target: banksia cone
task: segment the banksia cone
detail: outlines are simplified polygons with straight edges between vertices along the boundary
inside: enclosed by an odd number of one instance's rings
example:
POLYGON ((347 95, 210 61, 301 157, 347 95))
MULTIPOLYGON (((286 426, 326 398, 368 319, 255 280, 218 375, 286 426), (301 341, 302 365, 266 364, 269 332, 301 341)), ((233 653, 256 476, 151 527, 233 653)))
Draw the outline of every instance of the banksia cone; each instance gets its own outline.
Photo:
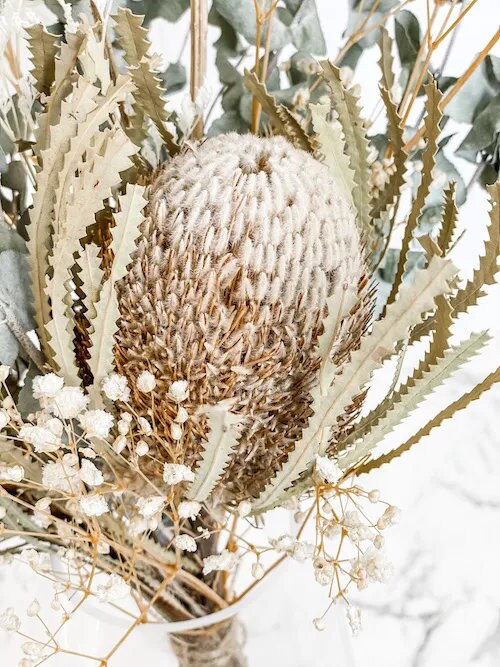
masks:
MULTIPOLYGON (((231 134, 210 139, 165 164, 151 187, 149 213, 132 267, 120 290, 121 319, 116 351, 118 369, 134 388, 136 379, 144 369, 153 372, 157 379, 153 400, 155 422, 165 441, 152 443, 157 460, 178 462, 195 467, 206 437, 206 420, 200 408, 231 398, 231 411, 244 417, 238 445, 220 486, 226 498, 239 499, 257 494, 282 464, 310 415, 310 392, 319 362, 315 348, 326 311, 326 301, 337 281, 358 286, 365 270, 353 209, 340 194, 324 165, 279 137, 261 138, 231 134), (188 380, 189 396, 183 404, 189 416, 173 439, 171 428, 179 407, 167 391, 175 380, 188 380)), ((345 334, 336 346, 338 355, 356 344, 360 332, 345 334)), ((137 409, 151 409, 151 396, 135 391, 137 409)))

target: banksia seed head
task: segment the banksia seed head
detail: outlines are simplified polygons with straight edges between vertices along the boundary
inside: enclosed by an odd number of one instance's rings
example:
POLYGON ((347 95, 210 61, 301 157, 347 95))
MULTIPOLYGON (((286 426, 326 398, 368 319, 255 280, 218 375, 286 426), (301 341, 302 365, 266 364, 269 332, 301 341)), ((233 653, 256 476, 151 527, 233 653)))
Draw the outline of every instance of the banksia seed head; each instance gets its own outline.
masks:
MULTIPOLYGON (((128 376, 132 388, 142 371, 149 370, 157 377, 153 393, 155 425, 161 429, 163 444, 150 443, 158 459, 196 466, 206 434, 206 420, 199 408, 230 398, 233 402, 232 411, 245 417, 238 446, 221 485, 225 496, 237 499, 258 493, 285 459, 310 415, 310 391, 319 362, 315 350, 327 299, 338 280, 357 286, 365 267, 353 210, 340 194, 324 165, 279 137, 261 138, 231 134, 210 139, 165 164, 151 187, 149 211, 130 273, 120 287, 121 320, 116 352, 118 371, 128 376), (179 406, 168 390, 176 380, 188 380, 189 394, 183 402, 184 420, 172 429, 179 406)), ((134 391, 136 407, 145 414, 152 404, 152 395, 134 391)))

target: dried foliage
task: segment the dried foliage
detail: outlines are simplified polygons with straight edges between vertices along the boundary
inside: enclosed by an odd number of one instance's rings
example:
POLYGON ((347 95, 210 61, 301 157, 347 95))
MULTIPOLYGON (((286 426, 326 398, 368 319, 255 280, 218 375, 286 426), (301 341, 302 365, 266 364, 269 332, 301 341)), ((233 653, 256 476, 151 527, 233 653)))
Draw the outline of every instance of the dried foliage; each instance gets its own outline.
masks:
MULTIPOLYGON (((433 191, 434 172, 444 164, 440 125, 445 108, 466 80, 444 95, 439 77, 425 84, 423 147, 418 129, 406 140, 407 120, 431 64, 432 40, 422 41, 410 12, 359 6, 338 59, 319 64, 307 54, 323 40, 314 2, 246 3, 256 13, 239 11, 233 2, 214 0, 210 20, 222 27, 216 55, 223 85, 223 119, 202 142, 193 142, 206 119, 199 101, 192 99, 188 121, 168 111, 157 57, 151 53, 146 24, 160 13, 168 20, 178 19, 189 4, 180 0, 170 3, 144 3, 145 18, 120 7, 112 21, 102 21, 95 6, 93 25, 84 16, 57 38, 39 24, 24 35, 33 65, 26 92, 10 50, 5 52, 18 99, 0 119, 10 141, 1 182, 13 195, 2 207, 0 241, 0 379, 0 551, 28 561, 56 584, 61 581, 47 568, 47 554, 57 551, 67 570, 67 589, 78 594, 60 629, 90 594, 111 602, 128 593, 136 606, 128 633, 150 616, 183 622, 205 617, 238 601, 286 557, 311 561, 317 582, 328 587, 330 603, 387 576, 381 533, 396 518, 396 509, 358 486, 355 478, 401 455, 500 380, 498 369, 432 419, 411 438, 380 458, 370 459, 386 437, 435 390, 473 358, 489 339, 484 331, 450 347, 454 319, 475 304, 497 277, 500 236, 500 183, 488 187, 492 208, 484 252, 471 279, 460 287, 450 253, 455 241, 460 181, 433 191), (356 64, 361 49, 377 39, 373 31, 396 14, 395 46, 386 27, 380 33, 381 96, 388 126, 383 138, 370 136, 356 89, 337 65, 356 64), (303 509, 297 534, 262 540, 261 528, 270 509, 292 505, 303 509), (397 370, 387 394, 366 414, 362 407, 375 370, 391 359, 397 370), (390 248, 404 190, 420 158, 423 167, 405 224, 401 249, 390 248), (274 74, 280 50, 291 41, 297 49, 287 73, 291 87, 283 91, 274 74), (404 355, 427 334, 431 337, 422 357, 401 382, 404 355), (254 67, 241 73, 231 60, 247 55, 237 36, 256 46, 254 67), (443 201, 439 232, 423 234, 434 197, 443 201), (256 583, 240 591, 231 574, 247 563, 256 583), (379 272, 391 282, 381 308, 374 308, 379 272), (301 539, 310 517, 315 520, 315 545, 301 539), (400 100, 393 48, 397 46, 404 89, 400 100), (364 505, 385 505, 379 517, 364 505), (416 254, 422 268, 410 267, 416 254)), ((231 643, 234 629, 230 623, 205 640, 177 636, 176 651, 200 655, 219 638, 231 643)), ((36 643, 38 661, 64 651, 55 635, 36 643)), ((8 609, 0 618, 4 628, 20 631, 16 614, 8 609)), ((353 630, 360 625, 356 610, 348 608, 353 630)), ((90 657, 105 666, 119 644, 106 657, 90 657)))

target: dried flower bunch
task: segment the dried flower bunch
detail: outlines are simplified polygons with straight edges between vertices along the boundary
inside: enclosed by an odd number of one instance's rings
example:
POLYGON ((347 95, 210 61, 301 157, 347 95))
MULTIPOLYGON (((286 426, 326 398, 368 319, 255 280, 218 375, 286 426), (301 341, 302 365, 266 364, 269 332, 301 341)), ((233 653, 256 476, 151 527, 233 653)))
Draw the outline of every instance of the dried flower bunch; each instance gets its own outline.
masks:
MULTIPOLYGON (((495 279, 500 235, 500 183, 490 187, 491 207, 486 246, 472 278, 462 283, 449 256, 456 234, 455 185, 446 187, 439 230, 431 236, 417 232, 431 190, 444 96, 431 76, 426 83, 420 181, 410 207, 388 297, 377 309, 375 273, 384 259, 394 226, 409 161, 403 119, 396 104, 388 32, 382 32, 382 99, 388 118, 388 143, 384 162, 372 158, 356 90, 329 60, 310 68, 324 94, 314 103, 304 98, 286 106, 268 92, 259 62, 245 75, 257 134, 229 133, 202 139, 202 120, 196 107, 187 123, 169 114, 142 18, 120 8, 112 21, 123 67, 118 66, 106 20, 70 19, 61 39, 37 23, 26 30, 33 68, 23 103, 29 110, 30 141, 17 142, 9 161, 24 164, 34 188, 28 222, 18 209, 3 214, 1 268, 29 291, 29 299, 2 288, 0 306, 16 351, 12 360, 0 367, 0 553, 26 561, 54 584, 53 608, 61 608, 65 617, 57 630, 23 645, 23 667, 39 664, 56 653, 72 653, 58 639, 61 628, 89 596, 113 603, 129 595, 137 607, 126 636, 104 656, 85 656, 105 666, 131 630, 152 616, 179 622, 208 617, 239 601, 286 557, 307 562, 332 603, 345 599, 352 630, 360 630, 359 611, 348 602, 351 589, 386 579, 391 569, 383 554, 384 532, 397 518, 397 509, 358 484, 358 476, 393 460, 500 380, 500 368, 443 410, 402 445, 376 458, 373 453, 390 431, 488 342, 487 332, 476 333, 455 346, 450 344, 454 318, 468 310, 495 279), (396 375, 386 395, 369 411, 363 408, 373 372, 389 359, 398 361, 396 375), (297 533, 262 538, 267 512, 279 506, 296 512, 297 533), (426 352, 404 380, 398 378, 406 351, 427 336, 426 352), (423 265, 404 281, 417 236, 423 265), (65 578, 55 572, 48 555, 64 564, 65 578), (251 583, 236 585, 241 572, 247 572, 251 583), (15 227, 27 234, 26 247, 15 227)), ((227 616, 207 633, 175 634, 172 646, 185 664, 244 665, 236 622, 227 616)), ((2 628, 23 634, 17 610, 8 607, 0 617, 2 628)), ((35 599, 27 614, 38 619, 43 610, 35 599)), ((200 57, 193 39, 194 65, 200 57)), ((256 17, 269 22, 272 12, 256 17)), ((322 630, 323 615, 313 621, 322 630)))

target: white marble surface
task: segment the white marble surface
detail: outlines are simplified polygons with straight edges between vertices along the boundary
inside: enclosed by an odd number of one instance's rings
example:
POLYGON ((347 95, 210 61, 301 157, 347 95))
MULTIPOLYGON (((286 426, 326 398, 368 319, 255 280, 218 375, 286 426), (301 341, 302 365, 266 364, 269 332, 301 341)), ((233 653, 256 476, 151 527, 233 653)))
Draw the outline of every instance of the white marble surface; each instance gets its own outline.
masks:
MULTIPOLYGON (((372 474, 364 483, 383 490, 383 496, 402 509, 401 522, 387 533, 387 548, 396 572, 390 585, 375 585, 355 598, 362 610, 364 630, 354 641, 348 634, 341 609, 330 618, 325 633, 316 633, 310 620, 324 609, 324 590, 315 584, 308 568, 295 563, 284 569, 245 612, 250 667, 462 667, 498 667, 500 663, 500 439, 498 423, 500 392, 498 386, 395 463, 372 474)), ((499 364, 500 290, 495 286, 467 321, 463 317, 457 330, 460 339, 470 331, 491 327, 497 337, 476 363, 434 395, 419 412, 386 441, 388 446, 404 439, 447 401, 452 400, 499 364)), ((480 49, 498 23, 498 0, 481 0, 471 13, 460 49, 455 49, 450 71, 454 74, 464 69, 473 54, 480 49)), ((139 629, 109 667, 128 667, 140 663, 167 666, 165 633, 158 625, 139 629)), ((484 193, 475 189, 460 216, 468 235, 455 253, 455 259, 465 271, 471 271, 473 258, 484 238, 487 208, 484 193)), ((42 596, 40 579, 24 568, 0 566, 0 609, 13 604, 23 609, 35 595, 42 596)), ((74 646, 79 642, 90 653, 100 653, 117 628, 102 620, 100 611, 83 612, 64 641, 74 646)), ((344 23, 345 3, 338 0, 318 0, 332 53, 344 23)), ((2 633, 0 637, 0 667, 15 667, 19 662, 18 640, 2 633)), ((92 667, 97 662, 66 658, 47 662, 48 667, 92 667)), ((367 109, 374 90, 369 64, 361 68, 361 84, 368 86, 367 109)), ((168 50, 175 54, 182 30, 178 30, 168 50)), ((418 0, 410 6, 420 12, 426 4, 418 0)))

